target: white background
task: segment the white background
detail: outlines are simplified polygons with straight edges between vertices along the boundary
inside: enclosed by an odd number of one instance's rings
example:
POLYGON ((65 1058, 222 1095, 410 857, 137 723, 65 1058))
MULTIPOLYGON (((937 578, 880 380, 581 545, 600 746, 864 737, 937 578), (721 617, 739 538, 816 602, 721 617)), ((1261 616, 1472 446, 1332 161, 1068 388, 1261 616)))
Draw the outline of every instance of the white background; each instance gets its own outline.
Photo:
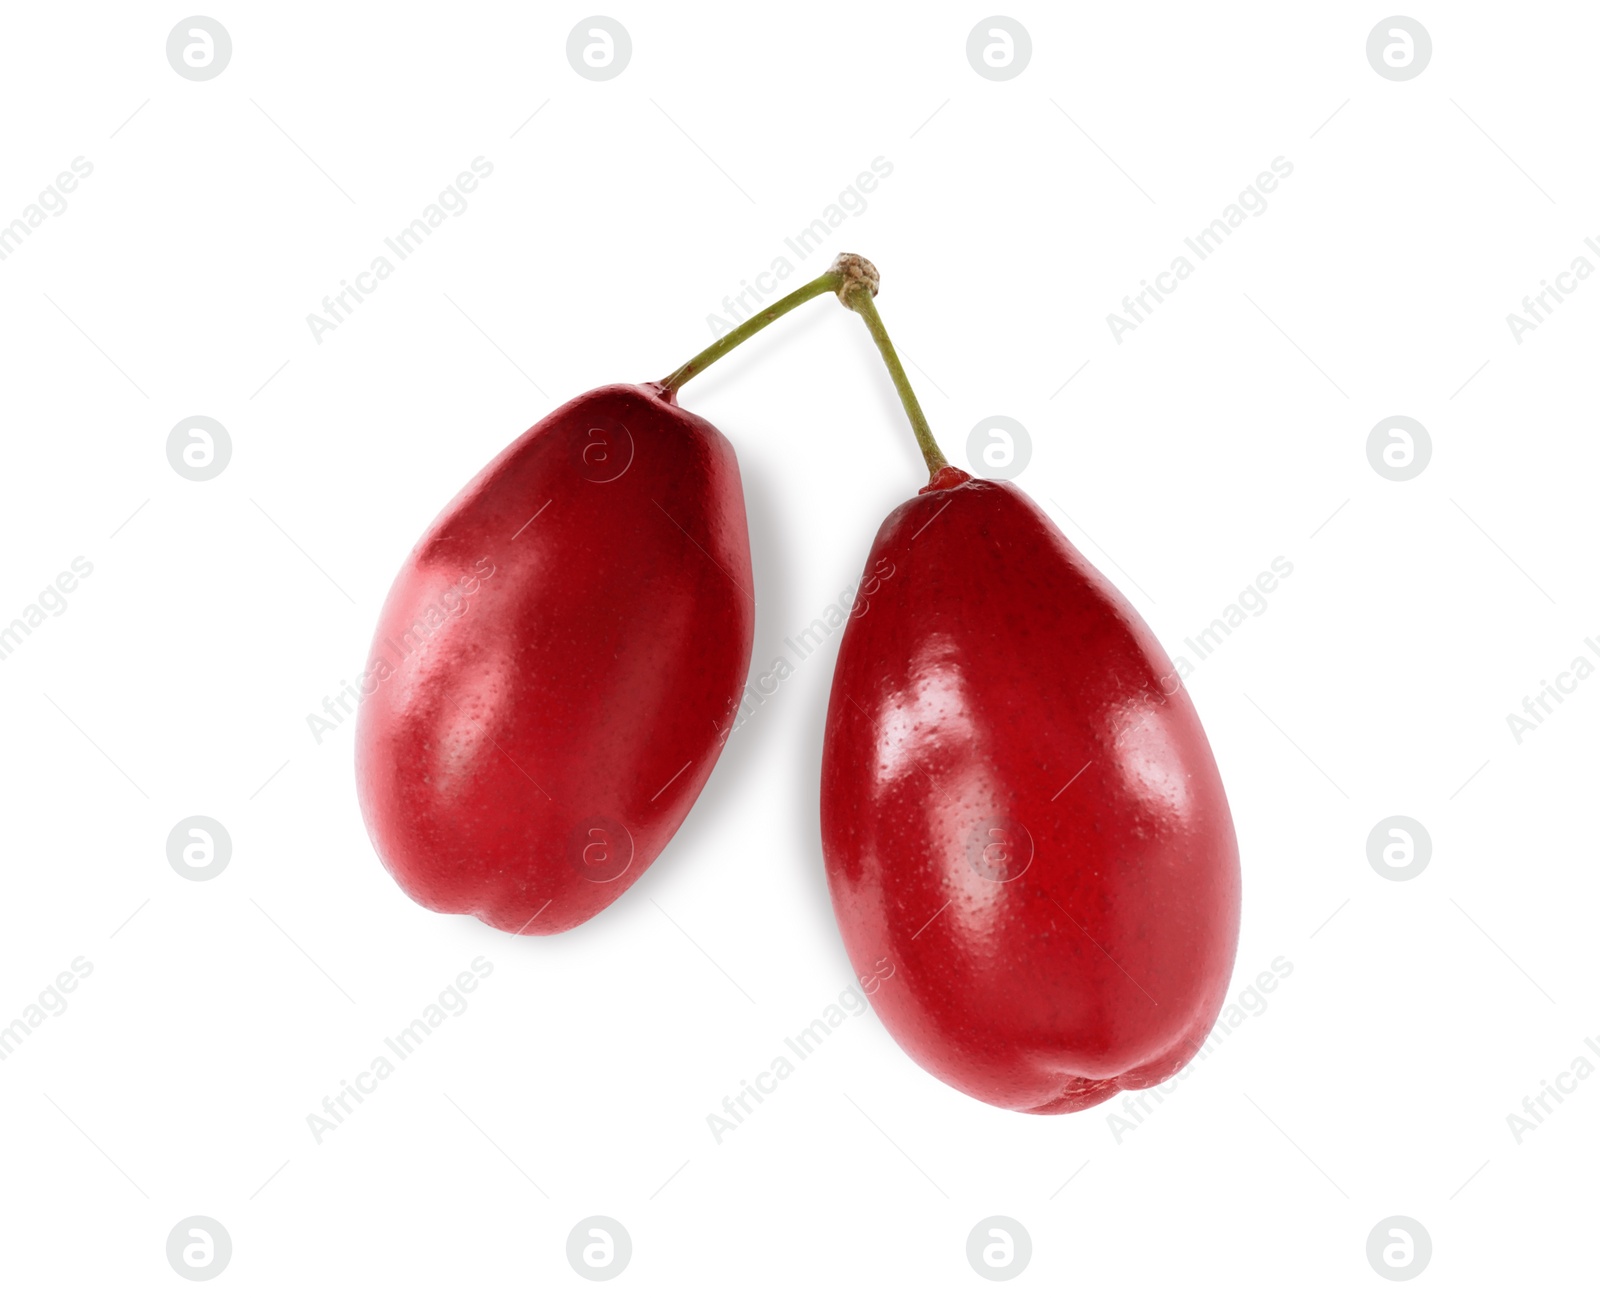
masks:
MULTIPOLYGON (((1149 1293, 1204 1283, 1252 1294, 1382 1292, 1365 1239, 1390 1214, 1422 1222, 1434 1245, 1419 1293, 1546 1292, 1588 1273, 1600 1078, 1585 1083, 1518 1145, 1506 1119, 1596 1038, 1593 678, 1519 745, 1504 719, 1600 635, 1593 575, 1594 371, 1600 285, 1589 280, 1519 345, 1505 317, 1600 235, 1592 6, 1446 6, 1411 11, 1433 35, 1432 64, 1414 81, 1383 80, 1365 59, 1373 6, 1019 6, 1034 52, 1022 76, 986 81, 965 58, 974 6, 624 4, 633 61, 614 81, 580 79, 564 53, 581 8, 225 5, 233 61, 214 81, 180 79, 164 56, 178 8, 9 6, 0 51, 0 222, 14 219, 79 155, 94 172, 0 267, 2 622, 17 616, 79 554, 95 571, 0 667, 8 865, 0 928, 0 1022, 82 955, 94 972, 1 1067, 0 1281, 9 1293, 189 1293, 164 1256, 172 1225, 197 1213, 224 1223, 234 1247, 215 1292, 590 1292, 565 1258, 567 1232, 591 1213, 623 1222, 634 1249, 616 1292, 986 1292, 964 1251, 973 1224, 999 1213, 1023 1223, 1034 1249, 1017 1291, 1149 1293), (853 1019, 720 1146, 705 1119, 851 980, 823 883, 816 792, 832 644, 740 728, 683 830, 638 886, 590 924, 558 938, 518 939, 408 902, 371 851, 354 799, 350 724, 316 744, 305 719, 361 667, 380 603, 411 543, 455 490, 521 429, 589 386, 660 377, 712 338, 706 319, 879 156, 894 170, 803 273, 845 248, 875 259, 883 314, 952 460, 987 415, 1020 419, 1035 447, 1020 482, 1127 594, 1174 654, 1280 554, 1295 573, 1187 682, 1218 754, 1243 850, 1244 916, 1233 996, 1281 955, 1295 971, 1138 1129, 1115 1138, 1104 1108, 1048 1119, 989 1109, 918 1070, 871 1016, 853 1019), (305 1120, 477 955, 495 966, 469 1005, 320 1146, 305 1120), (470 203, 320 344, 305 319, 478 155, 495 167, 470 203), (1294 174, 1146 323, 1116 343, 1105 318, 1280 155, 1294 174), (227 825, 234 857, 212 883, 180 879, 165 859, 167 831, 194 813, 227 825), (234 442, 226 472, 196 484, 167 465, 168 430, 195 413, 221 420, 234 442), (1365 856, 1371 827, 1401 813, 1429 828, 1433 860, 1411 883, 1380 878, 1365 856), (1427 470, 1396 484, 1368 465, 1367 433, 1395 413, 1421 420, 1434 441, 1427 470)), ((757 668, 856 578, 880 518, 924 481, 914 445, 859 320, 822 298, 684 389, 739 449, 758 595, 757 668)))

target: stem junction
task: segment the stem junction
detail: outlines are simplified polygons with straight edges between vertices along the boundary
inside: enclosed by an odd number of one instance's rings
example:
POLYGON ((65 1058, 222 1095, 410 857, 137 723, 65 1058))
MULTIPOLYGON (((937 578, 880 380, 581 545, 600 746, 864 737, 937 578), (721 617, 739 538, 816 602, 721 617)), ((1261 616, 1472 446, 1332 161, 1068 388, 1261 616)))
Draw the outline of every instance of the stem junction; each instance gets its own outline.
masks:
POLYGON ((967 476, 952 468, 943 455, 873 301, 879 289, 879 274, 871 262, 857 254, 840 253, 828 271, 798 288, 721 337, 661 381, 661 386, 671 393, 757 333, 798 306, 826 292, 835 292, 841 302, 863 319, 887 367, 933 481, 943 484, 941 470, 962 479, 967 476))

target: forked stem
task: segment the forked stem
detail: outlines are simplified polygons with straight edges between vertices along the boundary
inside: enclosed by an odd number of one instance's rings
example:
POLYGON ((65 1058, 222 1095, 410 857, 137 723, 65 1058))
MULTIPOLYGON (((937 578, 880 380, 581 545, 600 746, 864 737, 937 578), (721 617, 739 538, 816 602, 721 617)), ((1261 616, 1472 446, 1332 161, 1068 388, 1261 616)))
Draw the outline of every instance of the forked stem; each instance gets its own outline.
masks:
POLYGON ((932 479, 951 467, 939 448, 927 420, 874 303, 880 276, 870 261, 856 254, 840 254, 827 272, 806 283, 724 335, 661 381, 661 386, 674 394, 682 385, 784 315, 805 302, 827 292, 835 292, 842 303, 862 317, 888 369, 932 479))

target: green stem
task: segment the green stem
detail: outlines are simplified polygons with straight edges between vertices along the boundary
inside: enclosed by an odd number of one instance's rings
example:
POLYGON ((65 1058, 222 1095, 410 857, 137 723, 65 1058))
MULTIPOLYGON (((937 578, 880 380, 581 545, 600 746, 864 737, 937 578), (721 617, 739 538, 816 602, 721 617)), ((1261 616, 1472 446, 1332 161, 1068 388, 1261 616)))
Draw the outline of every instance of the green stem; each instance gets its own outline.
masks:
POLYGON ((937 444, 930 427, 874 304, 872 289, 863 282, 846 293, 846 305, 862 316, 884 360, 909 419, 931 477, 950 466, 937 444))
POLYGON ((662 386, 675 393, 683 384, 782 316, 805 302, 826 292, 837 292, 844 280, 837 270, 831 270, 790 293, 723 336, 662 380, 662 386))

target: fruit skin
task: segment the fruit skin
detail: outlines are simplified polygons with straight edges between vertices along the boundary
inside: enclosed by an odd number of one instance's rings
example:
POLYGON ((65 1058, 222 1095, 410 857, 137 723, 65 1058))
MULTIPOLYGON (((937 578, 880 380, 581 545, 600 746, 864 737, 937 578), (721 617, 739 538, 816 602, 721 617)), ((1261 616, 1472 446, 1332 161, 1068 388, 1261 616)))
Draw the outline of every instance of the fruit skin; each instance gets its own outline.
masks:
POLYGON ((452 501, 418 543, 396 578, 379 620, 368 670, 363 674, 356 742, 357 788, 369 834, 386 867, 412 899, 434 910, 469 913, 502 930, 545 934, 564 931, 594 916, 636 881, 679 827, 706 781, 729 731, 750 663, 754 610, 746 517, 735 451, 710 423, 678 407, 674 394, 657 384, 603 386, 566 403, 513 442, 452 501))
POLYGON ((830 894, 852 965, 865 971, 887 956, 897 971, 871 997, 879 1017, 910 1056, 942 1081, 992 1105, 1033 1113, 1068 1113, 1170 1078, 1193 1057, 1221 1010, 1237 944, 1240 892, 1237 846, 1223 786, 1199 719, 1167 656, 1137 614, 1019 488, 945 468, 924 492, 888 515, 865 566, 881 578, 872 599, 858 604, 842 638, 828 711, 822 774, 821 825, 830 894))

